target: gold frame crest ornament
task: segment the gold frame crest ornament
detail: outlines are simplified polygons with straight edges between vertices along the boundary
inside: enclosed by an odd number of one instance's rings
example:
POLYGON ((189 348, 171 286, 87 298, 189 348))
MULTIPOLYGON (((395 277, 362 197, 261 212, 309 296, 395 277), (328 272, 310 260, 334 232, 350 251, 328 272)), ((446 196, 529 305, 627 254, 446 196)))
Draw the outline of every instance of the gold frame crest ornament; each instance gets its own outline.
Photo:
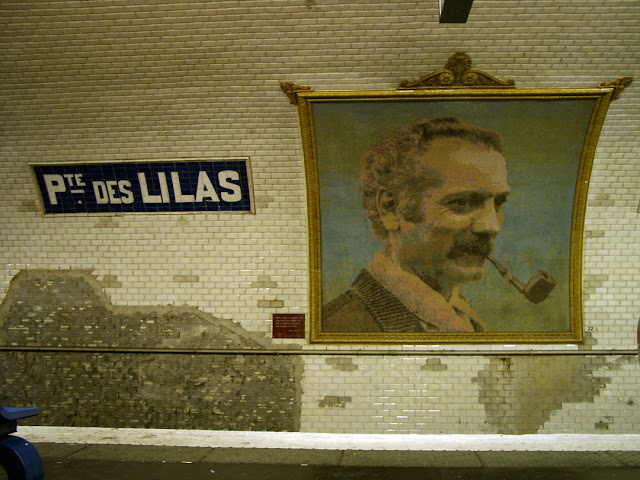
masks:
MULTIPOLYGON (((592 88, 516 89, 513 80, 504 81, 474 68, 468 55, 456 52, 443 68, 413 81, 402 81, 396 90, 366 91, 317 91, 289 82, 280 86, 299 111, 308 195, 310 343, 443 344, 580 343, 583 339, 582 304, 582 242, 587 193, 593 159, 609 103, 632 81, 627 77, 592 88), (489 143, 475 153, 507 159, 497 171, 505 191, 505 174, 510 186, 506 195, 498 192, 501 223, 491 245, 464 255, 484 258, 482 274, 461 282, 454 290, 437 289, 451 280, 451 275, 421 286, 416 275, 404 276, 402 263, 389 262, 389 242, 370 218, 405 218, 394 210, 400 194, 381 182, 372 198, 366 191, 370 184, 360 160, 402 149, 391 144, 418 127, 423 130, 447 123, 447 131, 434 134, 452 137, 451 129, 471 129, 477 136, 498 134, 504 141, 504 151, 499 155, 489 143), (375 202, 363 216, 361 191, 375 202), (464 321, 448 320, 444 310, 456 312, 464 321)), ((474 176, 459 166, 440 173, 446 186, 450 178, 465 180, 474 176)), ((471 197, 495 200, 491 194, 472 192, 471 197)), ((465 137, 460 145, 473 149, 476 141, 465 137)), ((434 261, 441 254, 426 249, 426 256, 434 261)), ((435 221, 427 220, 431 229, 443 227, 435 221)), ((410 178, 405 186, 418 181, 410 178)))

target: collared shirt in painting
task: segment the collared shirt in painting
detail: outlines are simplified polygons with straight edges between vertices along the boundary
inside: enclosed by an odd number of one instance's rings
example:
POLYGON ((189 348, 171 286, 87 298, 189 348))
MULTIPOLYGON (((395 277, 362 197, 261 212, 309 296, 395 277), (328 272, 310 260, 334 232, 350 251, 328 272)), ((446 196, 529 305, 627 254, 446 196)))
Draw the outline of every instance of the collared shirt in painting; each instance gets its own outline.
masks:
POLYGON ((453 332, 468 333, 485 331, 485 324, 456 288, 448 301, 416 276, 398 267, 385 257, 382 253, 378 252, 367 267, 357 277, 349 290, 322 307, 322 331, 330 333, 421 332, 453 332))

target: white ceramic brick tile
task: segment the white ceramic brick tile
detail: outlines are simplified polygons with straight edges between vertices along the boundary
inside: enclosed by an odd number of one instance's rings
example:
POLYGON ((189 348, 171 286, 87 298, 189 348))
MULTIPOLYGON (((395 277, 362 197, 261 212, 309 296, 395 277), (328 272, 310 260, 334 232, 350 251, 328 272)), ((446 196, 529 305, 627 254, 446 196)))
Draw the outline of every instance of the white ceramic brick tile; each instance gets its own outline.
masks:
MULTIPOLYGON (((437 24, 437 7, 418 2, 253 0, 249 1, 112 3, 5 0, 0 6, 0 42, 5 56, 0 163, 1 234, 0 297, 6 293, 10 279, 24 268, 91 268, 99 278, 112 274, 122 286, 104 286, 115 305, 189 304, 211 314, 236 321, 248 330, 269 334, 273 311, 308 313, 305 181, 297 113, 279 89, 280 81, 292 81, 318 89, 393 89, 400 82, 440 68, 455 49, 469 53, 476 67, 502 78, 514 78, 518 87, 588 87, 626 75, 637 79, 610 108, 594 158, 584 229, 603 234, 584 240, 583 278, 604 277, 583 302, 584 324, 593 327, 593 350, 636 349, 635 331, 640 311, 640 215, 638 211, 640 184, 640 103, 638 70, 640 5, 636 0, 559 2, 532 0, 475 2, 467 25, 437 24), (250 215, 127 215, 50 218, 20 207, 36 197, 27 162, 79 162, 249 156, 253 175, 256 212, 250 215), (279 285, 268 290, 250 286, 260 276, 268 276, 279 285), (262 300, 281 300, 283 308, 258 308, 262 300), (196 283, 175 283, 178 275, 196 276, 196 283)), ((321 352, 378 349, 374 346, 313 346, 292 342, 319 355, 304 355, 302 427, 306 431, 484 433, 486 413, 476 378, 496 356, 422 356, 423 352, 479 350, 489 352, 568 349, 564 346, 395 346, 389 350, 408 352, 408 356, 349 356, 359 370, 335 371, 321 352), (330 395, 352 397, 343 407, 319 407, 320 399, 330 395), (427 358, 440 358, 447 371, 421 370, 427 358), (396 409, 381 406, 380 394, 386 391, 396 409)), ((546 432, 594 432, 598 422, 608 427, 595 433, 631 433, 640 421, 637 364, 612 364, 604 375, 612 378, 590 403, 565 403, 540 428, 546 432)))

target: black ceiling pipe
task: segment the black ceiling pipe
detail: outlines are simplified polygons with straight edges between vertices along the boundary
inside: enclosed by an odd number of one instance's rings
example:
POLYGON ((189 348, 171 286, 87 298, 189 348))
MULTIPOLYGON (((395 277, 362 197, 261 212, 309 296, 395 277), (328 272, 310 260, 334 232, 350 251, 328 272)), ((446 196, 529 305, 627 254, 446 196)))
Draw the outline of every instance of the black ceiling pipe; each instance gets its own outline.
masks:
POLYGON ((440 0, 440 23, 466 23, 473 1, 474 0, 440 0))

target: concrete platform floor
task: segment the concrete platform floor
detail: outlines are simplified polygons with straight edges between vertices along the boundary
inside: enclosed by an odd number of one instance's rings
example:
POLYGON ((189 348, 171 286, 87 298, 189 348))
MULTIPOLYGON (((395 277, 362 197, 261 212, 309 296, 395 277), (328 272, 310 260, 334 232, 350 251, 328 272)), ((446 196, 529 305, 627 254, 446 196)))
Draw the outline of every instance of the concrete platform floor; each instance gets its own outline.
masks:
POLYGON ((492 479, 546 479, 623 480, 640 478, 640 435, 353 435, 308 433, 244 432, 48 427, 19 427, 18 435, 36 444, 45 464, 46 480, 64 479, 69 480, 226 479, 355 479, 492 479))
POLYGON ((640 472, 640 468, 627 468, 623 467, 609 468, 491 468, 397 467, 346 467, 240 464, 216 464, 200 463, 188 464, 145 462, 77 461, 52 461, 45 459, 45 480, 163 480, 167 479, 196 480, 334 480, 506 480, 638 480, 640 472))

